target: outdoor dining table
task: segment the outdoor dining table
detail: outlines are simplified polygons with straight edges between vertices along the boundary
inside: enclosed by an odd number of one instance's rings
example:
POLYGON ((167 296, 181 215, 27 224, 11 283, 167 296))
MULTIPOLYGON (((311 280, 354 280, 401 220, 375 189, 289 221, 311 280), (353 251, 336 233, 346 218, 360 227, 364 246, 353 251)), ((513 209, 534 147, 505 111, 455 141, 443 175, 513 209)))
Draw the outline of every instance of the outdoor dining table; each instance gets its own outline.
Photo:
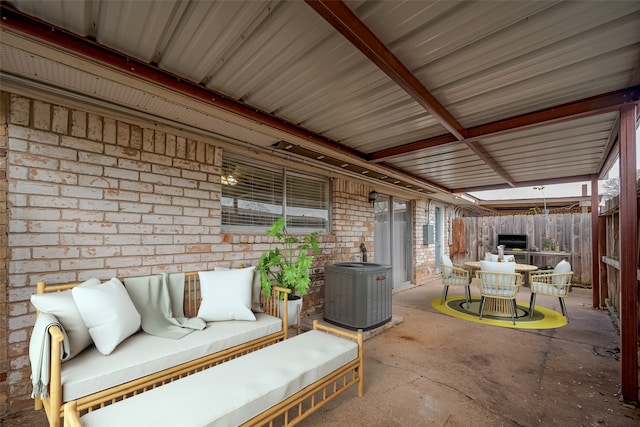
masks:
MULTIPOLYGON (((534 265, 515 263, 515 271, 521 273, 527 273, 538 270, 539 266, 534 265)), ((480 269, 480 261, 467 261, 463 263, 467 267, 474 270, 480 269)))

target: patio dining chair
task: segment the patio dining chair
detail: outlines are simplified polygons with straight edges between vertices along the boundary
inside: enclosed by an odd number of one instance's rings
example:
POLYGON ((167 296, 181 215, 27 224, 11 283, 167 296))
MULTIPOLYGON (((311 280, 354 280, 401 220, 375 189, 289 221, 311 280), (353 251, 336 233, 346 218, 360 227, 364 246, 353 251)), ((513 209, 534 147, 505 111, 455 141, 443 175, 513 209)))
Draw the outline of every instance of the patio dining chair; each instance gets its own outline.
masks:
POLYGON ((563 260, 557 264, 553 270, 536 272, 530 273, 530 286, 531 290, 530 307, 530 317, 533 317, 536 295, 540 294, 558 297, 563 315, 569 323, 567 311, 564 299, 567 295, 570 289, 572 276, 571 265, 567 261, 563 260))
POLYGON ((505 305, 508 306, 514 326, 517 308, 516 301, 516 297, 522 283, 522 275, 515 272, 515 263, 511 262, 504 262, 480 261, 481 269, 476 272, 481 299, 479 318, 482 319, 487 299, 491 299, 496 311, 506 309, 505 305))
POLYGON ((466 307, 469 308, 470 304, 470 287, 471 277, 469 271, 459 266, 454 265, 451 259, 448 255, 444 255, 440 267, 441 277, 444 288, 441 300, 441 304, 443 304, 447 296, 449 286, 463 286, 465 290, 466 307))

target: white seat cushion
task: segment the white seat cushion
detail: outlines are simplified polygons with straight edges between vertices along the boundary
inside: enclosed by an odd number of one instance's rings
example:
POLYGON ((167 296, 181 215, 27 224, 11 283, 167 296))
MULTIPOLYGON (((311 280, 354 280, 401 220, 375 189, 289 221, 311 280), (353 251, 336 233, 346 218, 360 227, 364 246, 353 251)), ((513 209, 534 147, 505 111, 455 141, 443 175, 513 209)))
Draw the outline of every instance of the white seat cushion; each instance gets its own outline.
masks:
POLYGON ((453 267, 453 263, 451 259, 448 255, 444 254, 442 258, 442 263, 444 266, 443 270, 442 275, 447 276, 451 274, 453 269, 448 267, 453 267))
POLYGON ((486 271, 511 273, 515 272, 515 263, 511 262, 498 262, 481 260, 480 263, 481 270, 486 271))
POLYGON ((511 287, 506 288, 504 287, 487 287, 482 287, 482 295, 487 296, 491 296, 507 298, 511 298, 516 296, 515 288, 511 287))
POLYGON ((481 295, 486 296, 492 296, 506 298, 515 298, 517 289, 514 285, 516 284, 516 275, 512 274, 508 275, 496 274, 492 274, 493 272, 500 273, 515 273, 515 263, 511 262, 497 262, 480 260, 481 270, 481 279, 479 286, 481 295))
MULTIPOLYGON (((560 274, 569 273, 571 270, 571 265, 565 260, 561 260, 555 267, 552 274, 560 274)), ((568 275, 564 276, 553 277, 553 284, 564 284, 568 283, 569 279, 568 275)))
POLYGON ((235 359, 84 415, 81 420, 85 427, 106 427, 130 425, 156 427, 160 425, 173 426, 238 426, 358 357, 358 348, 355 342, 319 331, 313 330, 235 359))
POLYGON ((450 276, 446 278, 444 278, 443 283, 445 285, 450 285, 469 286, 469 282, 467 278, 462 276, 450 276))
POLYGON ((95 347, 90 347, 73 359, 62 365, 63 402, 67 402, 126 382, 153 373, 262 337, 282 330, 282 320, 263 313, 258 313, 254 322, 238 321, 212 322, 203 330, 194 332, 178 340, 153 336, 140 331, 124 341, 108 356, 101 355, 95 347))
POLYGON ((565 260, 562 260, 554 267, 553 274, 567 273, 571 271, 571 267, 570 263, 565 260))
POLYGON ((553 296, 563 297, 567 295, 568 288, 563 286, 557 286, 557 285, 538 282, 531 282, 531 293, 538 293, 553 296))
MULTIPOLYGON (((486 261, 482 260, 480 263, 482 271, 505 273, 515 273, 515 263, 511 262, 500 262, 486 261)), ((486 274, 485 279, 491 284, 501 284, 499 285, 507 284, 514 285, 516 280, 515 276, 511 275, 507 276, 486 274)), ((485 289, 486 287, 481 284, 481 289, 482 293, 486 293, 485 289)))

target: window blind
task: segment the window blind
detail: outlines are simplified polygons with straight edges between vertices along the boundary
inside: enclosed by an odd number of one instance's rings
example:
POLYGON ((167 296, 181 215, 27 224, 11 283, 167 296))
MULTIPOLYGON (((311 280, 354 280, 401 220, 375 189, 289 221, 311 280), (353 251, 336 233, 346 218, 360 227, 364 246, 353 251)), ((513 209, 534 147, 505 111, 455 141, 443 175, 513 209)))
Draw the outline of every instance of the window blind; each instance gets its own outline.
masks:
POLYGON ((283 190, 284 178, 283 171, 239 162, 231 158, 225 158, 223 162, 221 179, 222 183, 222 226, 254 227, 267 227, 283 215, 283 190))
POLYGON ((291 228, 302 229, 309 231, 320 230, 329 230, 329 200, 328 181, 325 179, 316 179, 310 176, 288 171, 286 175, 286 213, 288 220, 288 225, 291 228))
POLYGON ((329 182, 327 178, 316 177, 270 165, 253 162, 227 154, 223 159, 221 175, 222 191, 221 199, 222 211, 222 226, 224 231, 249 231, 264 230, 283 215, 287 217, 287 225, 290 232, 306 232, 320 230, 329 231, 329 182))

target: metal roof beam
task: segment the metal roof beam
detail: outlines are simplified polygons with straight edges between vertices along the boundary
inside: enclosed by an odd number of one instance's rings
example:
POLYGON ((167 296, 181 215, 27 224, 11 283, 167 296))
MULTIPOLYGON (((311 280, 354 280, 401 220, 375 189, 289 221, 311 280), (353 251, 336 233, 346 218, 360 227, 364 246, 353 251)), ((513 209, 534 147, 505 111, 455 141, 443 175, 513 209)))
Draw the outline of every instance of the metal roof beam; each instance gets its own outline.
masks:
POLYGON ((414 142, 404 145, 397 146, 371 153, 368 155, 368 159, 373 162, 377 162, 406 154, 411 152, 434 147, 458 141, 456 137, 451 134, 447 134, 436 137, 414 142))
MULTIPOLYGON (((550 179, 530 181, 515 181, 514 183, 516 187, 529 187, 543 185, 570 183, 589 181, 591 180, 592 175, 576 175, 578 176, 573 176, 550 179)), ((462 193, 492 190, 498 190, 510 188, 507 184, 496 184, 498 185, 493 185, 451 189, 450 191, 454 193, 462 193)))
POLYGON ((562 122, 579 118, 586 117, 618 110, 623 105, 640 101, 640 85, 595 96, 524 114, 467 129, 467 135, 468 139, 492 136, 538 126, 562 122))
POLYGON ((470 149, 491 168, 500 176, 504 179, 507 184, 512 188, 516 186, 514 181, 511 177, 494 158, 490 156, 482 146, 478 142, 474 141, 464 141, 468 148, 470 149))
MULTIPOLYGON (((622 105, 640 100, 640 85, 620 90, 611 92, 553 107, 505 119, 497 122, 476 126, 466 130, 468 139, 483 137, 488 137, 510 132, 522 130, 529 127, 545 125, 615 111, 622 105)), ((378 161, 390 157, 395 157, 455 141, 449 141, 449 135, 442 135, 375 152, 369 154, 368 159, 378 161)))
POLYGON ((450 132, 459 140, 463 140, 465 136, 465 129, 457 120, 424 86, 410 71, 342 1, 329 0, 305 0, 307 4, 366 56, 433 116, 450 132))

